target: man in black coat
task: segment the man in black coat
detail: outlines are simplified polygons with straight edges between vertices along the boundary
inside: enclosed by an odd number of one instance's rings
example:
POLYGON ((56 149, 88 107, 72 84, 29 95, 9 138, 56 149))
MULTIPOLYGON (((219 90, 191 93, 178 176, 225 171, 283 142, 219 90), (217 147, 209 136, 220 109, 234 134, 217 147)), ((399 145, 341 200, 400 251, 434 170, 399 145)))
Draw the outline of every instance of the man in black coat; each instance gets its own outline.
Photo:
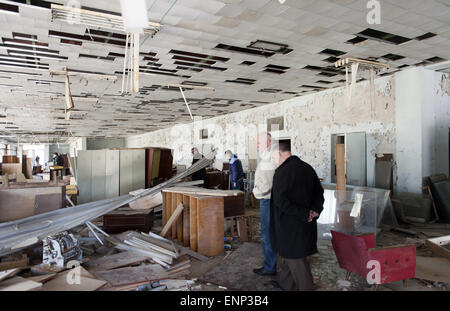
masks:
POLYGON ((309 264, 308 257, 318 252, 317 247, 317 224, 316 220, 322 211, 324 202, 323 189, 316 173, 310 165, 291 154, 289 145, 281 142, 278 150, 272 154, 274 159, 279 165, 275 172, 271 196, 271 220, 270 227, 272 248, 282 257, 284 263, 277 282, 272 284, 284 290, 313 290, 313 279, 309 264))

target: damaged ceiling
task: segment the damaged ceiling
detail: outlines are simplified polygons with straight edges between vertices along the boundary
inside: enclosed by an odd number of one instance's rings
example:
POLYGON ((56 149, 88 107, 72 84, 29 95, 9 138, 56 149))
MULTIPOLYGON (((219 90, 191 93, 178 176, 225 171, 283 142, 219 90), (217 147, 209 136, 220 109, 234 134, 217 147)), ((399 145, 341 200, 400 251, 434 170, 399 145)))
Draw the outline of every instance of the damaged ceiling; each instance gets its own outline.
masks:
MULTIPOLYGON (((77 137, 123 137, 155 130, 191 121, 180 90, 168 84, 186 84, 185 93, 193 115, 206 118, 239 111, 325 89, 343 85, 346 73, 334 67, 334 62, 340 58, 353 57, 390 63, 391 68, 387 74, 410 67, 440 63, 450 59, 450 1, 382 0, 381 25, 368 25, 366 1, 356 0, 288 0, 282 5, 276 0, 147 0, 149 21, 163 24, 158 32, 143 34, 140 39, 140 93, 120 95, 125 48, 125 32, 74 24, 57 19, 53 21, 49 1, 0 1, 0 138, 12 141, 64 141, 70 135, 77 137), (75 106, 69 120, 65 120, 64 76, 51 75, 50 71, 65 69, 71 71, 116 76, 117 80, 88 78, 84 76, 70 76, 71 90, 75 106), (207 86, 216 90, 192 88, 188 86, 207 86)), ((120 16, 120 1, 80 1, 82 8, 120 16)), ((64 4, 65 0, 51 3, 64 4)))

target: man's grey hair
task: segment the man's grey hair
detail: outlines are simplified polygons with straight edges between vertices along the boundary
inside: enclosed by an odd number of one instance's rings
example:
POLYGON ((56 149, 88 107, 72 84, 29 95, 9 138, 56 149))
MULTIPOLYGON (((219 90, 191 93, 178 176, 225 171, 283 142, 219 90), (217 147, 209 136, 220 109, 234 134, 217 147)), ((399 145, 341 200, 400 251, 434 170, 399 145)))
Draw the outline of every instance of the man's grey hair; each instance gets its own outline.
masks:
POLYGON ((225 150, 225 154, 227 154, 231 156, 232 155, 233 155, 232 151, 231 150, 227 150, 226 152, 225 150))

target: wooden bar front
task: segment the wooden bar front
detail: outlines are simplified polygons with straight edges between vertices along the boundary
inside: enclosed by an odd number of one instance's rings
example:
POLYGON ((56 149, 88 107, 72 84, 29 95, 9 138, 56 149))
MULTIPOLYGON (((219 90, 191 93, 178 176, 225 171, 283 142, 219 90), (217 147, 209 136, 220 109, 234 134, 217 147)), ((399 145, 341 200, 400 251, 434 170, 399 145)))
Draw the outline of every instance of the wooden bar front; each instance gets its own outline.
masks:
POLYGON ((205 256, 216 256, 224 253, 224 198, 221 196, 208 196, 202 195, 173 193, 168 190, 163 190, 163 224, 164 226, 175 209, 182 202, 184 207, 182 214, 173 225, 171 233, 167 234, 173 239, 183 243, 183 245, 205 256))

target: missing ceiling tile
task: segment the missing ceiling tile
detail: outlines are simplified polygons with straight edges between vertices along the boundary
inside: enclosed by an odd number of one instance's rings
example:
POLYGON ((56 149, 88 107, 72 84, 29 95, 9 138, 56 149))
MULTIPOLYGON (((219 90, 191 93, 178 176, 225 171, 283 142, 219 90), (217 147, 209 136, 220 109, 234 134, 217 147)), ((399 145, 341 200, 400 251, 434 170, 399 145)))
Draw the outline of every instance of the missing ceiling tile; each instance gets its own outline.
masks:
POLYGON ((0 3, 0 11, 3 11, 15 13, 19 13, 19 8, 18 6, 4 3, 0 3))
POLYGON ((382 58, 389 60, 395 61, 398 60, 403 59, 406 57, 399 55, 390 53, 388 54, 387 54, 381 57, 382 58))
POLYGON ((436 34, 431 32, 429 32, 425 34, 417 37, 415 39, 420 41, 428 39, 436 36, 436 34))
POLYGON ((322 51, 318 53, 320 54, 331 55, 337 57, 335 56, 340 56, 345 54, 348 52, 345 52, 337 50, 329 49, 328 48, 323 50, 322 51))
POLYGON ((401 36, 376 30, 375 29, 367 28, 367 29, 357 34, 358 36, 390 44, 400 45, 405 43, 411 41, 411 39, 401 36))
POLYGON ((345 42, 347 43, 357 45, 361 45, 365 44, 365 42, 369 39, 357 36, 356 37, 345 42))
POLYGON ((244 61, 240 64, 243 65, 250 66, 256 63, 257 62, 248 61, 244 61))
POLYGON ((218 44, 215 48, 239 53, 247 54, 259 56, 270 57, 276 54, 274 53, 276 52, 272 52, 261 50, 253 49, 249 48, 245 48, 234 46, 222 44, 218 44))
POLYGON ((237 78, 234 80, 225 80, 225 82, 234 83, 246 84, 251 85, 255 83, 256 81, 257 80, 249 79, 241 78, 237 78))

